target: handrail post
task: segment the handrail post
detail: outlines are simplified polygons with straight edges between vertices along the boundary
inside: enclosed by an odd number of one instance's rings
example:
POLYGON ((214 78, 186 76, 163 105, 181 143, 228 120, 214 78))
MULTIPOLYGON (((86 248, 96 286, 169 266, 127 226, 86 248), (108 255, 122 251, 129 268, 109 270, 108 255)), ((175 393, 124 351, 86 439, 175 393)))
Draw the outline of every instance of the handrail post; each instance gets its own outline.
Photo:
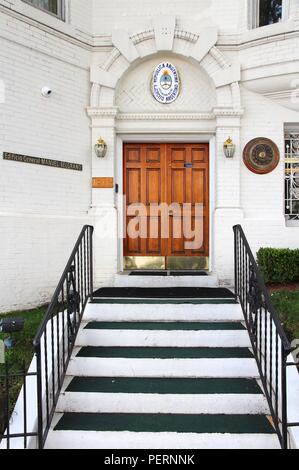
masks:
POLYGON ((238 278, 237 271, 238 261, 237 242, 237 230, 235 226, 234 229, 234 273, 235 291, 235 300, 238 301, 238 278))
POLYGON ((93 301, 93 293, 94 289, 93 278, 93 240, 93 234, 94 230, 93 227, 90 227, 90 275, 91 285, 90 300, 93 301))
POLYGON ((288 353, 286 352, 283 343, 281 346, 281 387, 282 401, 281 405, 282 409, 282 414, 281 418, 282 426, 282 446, 283 450, 288 450, 288 429, 287 406, 287 364, 286 366, 288 353))
POLYGON ((36 360, 37 382, 37 405, 38 421, 37 425, 38 427, 38 449, 42 450, 44 445, 43 440, 43 413, 42 390, 42 374, 41 353, 41 349, 40 342, 36 347, 36 360))

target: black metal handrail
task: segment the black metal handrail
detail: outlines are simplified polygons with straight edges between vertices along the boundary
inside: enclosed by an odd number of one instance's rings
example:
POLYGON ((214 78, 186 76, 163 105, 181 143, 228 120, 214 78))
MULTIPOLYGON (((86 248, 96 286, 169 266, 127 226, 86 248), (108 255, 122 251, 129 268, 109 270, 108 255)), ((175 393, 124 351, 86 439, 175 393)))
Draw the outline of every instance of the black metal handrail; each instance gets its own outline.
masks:
POLYGON ((249 333, 254 354, 258 367, 265 393, 269 405, 273 423, 283 449, 288 449, 287 393, 287 359, 293 349, 284 331, 263 279, 244 232, 241 226, 237 224, 234 228, 235 242, 235 288, 236 298, 240 303, 242 308, 249 333))
POLYGON ((36 357, 37 377, 38 423, 38 448, 43 449, 47 437, 71 356, 86 304, 93 295, 93 251, 92 240, 94 228, 86 224, 83 228, 60 280, 44 318, 34 340, 34 345, 36 357))
POLYGON ((38 434, 37 431, 31 432, 28 425, 28 418, 29 410, 28 403, 29 399, 27 389, 30 378, 34 379, 36 382, 36 372, 27 371, 25 363, 24 361, 21 369, 19 370, 12 369, 12 366, 6 362, 4 367, 4 371, 0 375, 0 441, 1 445, 4 443, 6 449, 11 449, 11 447, 15 447, 16 440, 20 441, 18 447, 22 447, 24 450, 28 448, 30 438, 37 438, 38 434), (15 398, 15 390, 19 388, 21 389, 20 396, 21 400, 18 415, 19 426, 15 427, 11 421, 12 406, 14 406, 15 398))

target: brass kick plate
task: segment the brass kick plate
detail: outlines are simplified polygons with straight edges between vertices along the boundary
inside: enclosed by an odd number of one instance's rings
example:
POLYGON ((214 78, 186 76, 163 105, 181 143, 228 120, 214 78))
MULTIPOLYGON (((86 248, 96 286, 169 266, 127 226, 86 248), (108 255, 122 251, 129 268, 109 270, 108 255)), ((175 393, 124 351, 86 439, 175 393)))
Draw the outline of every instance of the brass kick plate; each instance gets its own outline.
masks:
POLYGON ((143 270, 147 271, 152 270, 173 270, 171 271, 180 270, 188 270, 192 271, 203 270, 209 270, 209 257, 146 257, 138 256, 140 257, 124 257, 124 270, 143 270))
POLYGON ((166 266, 165 265, 165 257, 125 257, 124 260, 124 269, 127 270, 165 270, 166 266))
POLYGON ((167 258, 166 259, 166 268, 173 271, 178 270, 191 270, 189 271, 195 270, 193 271, 202 270, 209 270, 209 258, 207 257, 169 257, 167 258))

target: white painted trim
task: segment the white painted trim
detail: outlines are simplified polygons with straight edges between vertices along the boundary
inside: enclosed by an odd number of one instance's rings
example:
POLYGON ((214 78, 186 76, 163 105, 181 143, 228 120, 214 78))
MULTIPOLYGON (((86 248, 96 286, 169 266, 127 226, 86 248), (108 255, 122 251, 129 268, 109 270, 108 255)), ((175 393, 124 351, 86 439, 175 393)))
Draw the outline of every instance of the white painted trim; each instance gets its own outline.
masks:
MULTIPOLYGON (((123 195, 123 145, 130 142, 139 143, 165 142, 166 143, 209 143, 209 163, 210 189, 209 193, 210 203, 210 214, 209 237, 210 248, 209 265, 209 271, 213 273, 214 265, 214 242, 215 238, 214 227, 214 216, 216 205, 216 139, 214 133, 184 133, 180 134, 173 132, 159 134, 158 129, 156 133, 151 132, 147 134, 141 133, 130 133, 117 131, 116 142, 115 175, 115 182, 119 188, 119 195, 123 195)), ((118 226, 118 268, 119 272, 124 272, 123 255, 123 249, 122 228, 124 217, 123 197, 116 198, 116 203, 118 226)))

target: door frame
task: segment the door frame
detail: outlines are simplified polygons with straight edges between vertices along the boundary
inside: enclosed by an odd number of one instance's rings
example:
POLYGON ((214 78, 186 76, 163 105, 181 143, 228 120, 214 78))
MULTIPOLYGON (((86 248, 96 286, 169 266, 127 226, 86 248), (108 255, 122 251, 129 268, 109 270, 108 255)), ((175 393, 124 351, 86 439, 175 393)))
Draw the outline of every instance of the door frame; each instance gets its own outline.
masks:
POLYGON ((123 133, 117 133, 116 144, 115 173, 115 182, 118 186, 118 195, 115 196, 115 205, 117 210, 118 236, 118 272, 124 272, 124 250, 123 235, 125 227, 124 218, 124 214, 125 208, 122 196, 124 187, 123 182, 123 167, 124 157, 123 152, 124 144, 129 143, 209 143, 209 181, 210 179, 209 200, 210 209, 209 212, 209 242, 210 246, 209 267, 209 272, 213 273, 215 259, 214 255, 215 251, 215 246, 214 217, 216 206, 216 138, 215 133, 203 134, 196 133, 188 134, 175 134, 171 133, 159 134, 129 134, 125 132, 123 133))

